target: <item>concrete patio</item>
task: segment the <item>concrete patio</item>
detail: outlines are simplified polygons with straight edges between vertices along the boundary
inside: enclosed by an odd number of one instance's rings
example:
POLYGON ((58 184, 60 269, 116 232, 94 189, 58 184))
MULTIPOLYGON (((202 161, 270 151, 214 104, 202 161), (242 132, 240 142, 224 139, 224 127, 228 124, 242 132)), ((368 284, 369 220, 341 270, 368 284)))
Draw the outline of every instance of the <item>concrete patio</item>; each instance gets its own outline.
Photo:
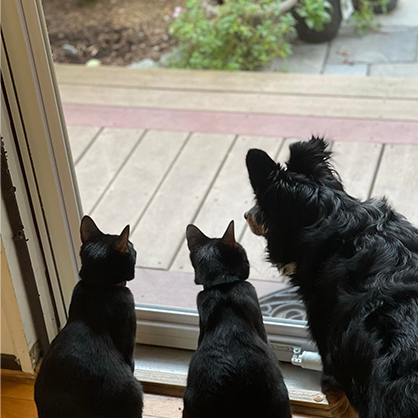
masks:
POLYGON ((286 283, 264 259, 264 242, 250 232, 243 218, 243 212, 252 205, 252 192, 248 180, 244 161, 247 150, 254 147, 263 149, 280 161, 285 161, 291 141, 309 138, 311 134, 324 135, 332 144, 336 167, 341 175, 348 192, 361 199, 385 194, 398 210, 418 226, 418 79, 354 77, 289 74, 198 72, 174 70, 141 70, 109 67, 87 68, 80 66, 58 65, 57 72, 84 212, 91 215, 103 230, 118 233, 129 222, 132 232, 131 239, 138 252, 138 277, 131 285, 137 302, 182 307, 195 307, 195 297, 200 288, 195 286, 184 237, 186 224, 195 223, 209 236, 220 236, 232 218, 236 223, 236 235, 248 253, 251 264, 251 278, 261 298, 286 287, 286 283))
MULTIPOLYGON (((414 78, 418 77, 418 2, 414 0, 399 0, 396 8, 391 13, 376 16, 376 22, 380 24, 380 28, 376 32, 370 31, 362 36, 356 33, 347 20, 344 21, 336 38, 330 42, 319 44, 307 44, 296 40, 294 47, 294 54, 284 61, 280 58, 275 59, 266 67, 264 71, 282 71, 296 73, 381 77, 397 77, 414 78)), ((343 14, 347 19, 352 9, 351 0, 342 0, 343 14)))

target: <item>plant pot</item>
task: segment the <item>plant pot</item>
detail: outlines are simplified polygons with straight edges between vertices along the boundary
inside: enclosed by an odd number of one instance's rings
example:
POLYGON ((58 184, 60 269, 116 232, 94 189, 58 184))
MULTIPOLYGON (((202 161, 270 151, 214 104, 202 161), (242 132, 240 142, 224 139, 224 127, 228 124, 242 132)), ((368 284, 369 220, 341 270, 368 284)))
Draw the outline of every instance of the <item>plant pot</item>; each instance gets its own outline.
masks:
MULTIPOLYGON (((369 0, 373 5, 373 10, 375 14, 382 14, 385 12, 380 4, 381 0, 369 0)), ((396 8, 398 1, 399 0, 390 0, 386 7, 386 12, 390 12, 396 8)), ((352 3, 355 10, 360 10, 360 8, 361 0, 352 0, 352 3)))
POLYGON ((331 15, 331 22, 324 25, 324 29, 319 32, 313 29, 310 29, 306 24, 303 18, 298 15, 294 9, 292 13, 297 22, 295 27, 298 34, 298 38, 308 43, 320 43, 327 42, 333 39, 337 34, 342 21, 342 17, 341 6, 340 0, 329 0, 333 7, 331 15))

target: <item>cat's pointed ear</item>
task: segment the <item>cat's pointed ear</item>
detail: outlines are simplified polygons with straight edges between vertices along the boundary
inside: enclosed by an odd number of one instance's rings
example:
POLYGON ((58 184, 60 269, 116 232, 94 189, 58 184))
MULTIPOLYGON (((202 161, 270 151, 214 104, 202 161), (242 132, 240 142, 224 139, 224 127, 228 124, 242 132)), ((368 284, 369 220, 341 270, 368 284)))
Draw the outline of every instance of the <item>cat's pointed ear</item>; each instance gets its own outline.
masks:
POLYGON ((202 246, 210 240, 210 238, 205 235, 201 230, 194 225, 191 224, 187 226, 186 231, 186 237, 189 250, 191 251, 198 246, 202 246))
POLYGON ((80 227, 80 234, 81 240, 83 244, 87 241, 93 238, 97 238, 103 235, 104 235, 99 229, 95 223, 92 219, 92 218, 86 215, 82 219, 80 227))
POLYGON ((129 252, 128 245, 129 235, 130 231, 130 227, 128 224, 122 231, 114 245, 114 248, 118 251, 122 253, 126 253, 129 252))
POLYGON ((222 242, 228 246, 233 247, 237 247, 237 243, 235 239, 234 228, 234 221, 232 220, 229 224, 222 238, 222 242))

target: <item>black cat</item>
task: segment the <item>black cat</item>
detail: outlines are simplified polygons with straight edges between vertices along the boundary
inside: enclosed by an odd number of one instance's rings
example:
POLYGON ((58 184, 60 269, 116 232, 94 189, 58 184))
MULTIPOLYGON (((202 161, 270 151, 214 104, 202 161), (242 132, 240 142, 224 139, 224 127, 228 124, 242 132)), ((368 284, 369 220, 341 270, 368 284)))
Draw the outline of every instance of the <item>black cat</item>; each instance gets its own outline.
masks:
POLYGON ((120 236, 105 234, 100 231, 90 217, 86 216, 81 221, 81 239, 83 244, 80 252, 82 264, 80 272, 80 282, 75 286, 70 307, 68 323, 54 340, 41 366, 35 386, 35 398, 40 418, 142 418, 143 397, 141 385, 133 376, 134 365, 133 354, 135 341, 136 323, 133 294, 126 286, 126 282, 133 279, 136 257, 136 252, 129 240, 129 226, 125 227, 120 236))
POLYGON ((186 233, 191 261, 195 271, 195 283, 204 285, 204 290, 198 294, 197 303, 200 320, 200 331, 198 347, 191 361, 184 397, 184 407, 183 418, 291 418, 288 394, 279 367, 278 361, 267 342, 267 337, 256 292, 253 286, 245 281, 249 275, 249 263, 244 248, 234 240, 234 224, 232 220, 222 239, 211 239, 206 236, 194 225, 188 225, 186 233))

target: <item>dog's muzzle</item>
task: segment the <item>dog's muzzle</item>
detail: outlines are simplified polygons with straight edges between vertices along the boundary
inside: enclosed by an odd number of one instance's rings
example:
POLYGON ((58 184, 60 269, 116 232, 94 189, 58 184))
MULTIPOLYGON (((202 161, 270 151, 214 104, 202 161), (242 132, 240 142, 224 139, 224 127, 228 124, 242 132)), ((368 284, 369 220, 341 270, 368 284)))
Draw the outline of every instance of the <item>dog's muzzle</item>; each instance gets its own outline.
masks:
POLYGON ((266 232, 266 231, 263 225, 257 222, 256 217, 257 212, 259 211, 259 207, 256 205, 248 211, 244 213, 244 217, 249 225, 252 232, 256 235, 260 236, 264 236, 266 232))

